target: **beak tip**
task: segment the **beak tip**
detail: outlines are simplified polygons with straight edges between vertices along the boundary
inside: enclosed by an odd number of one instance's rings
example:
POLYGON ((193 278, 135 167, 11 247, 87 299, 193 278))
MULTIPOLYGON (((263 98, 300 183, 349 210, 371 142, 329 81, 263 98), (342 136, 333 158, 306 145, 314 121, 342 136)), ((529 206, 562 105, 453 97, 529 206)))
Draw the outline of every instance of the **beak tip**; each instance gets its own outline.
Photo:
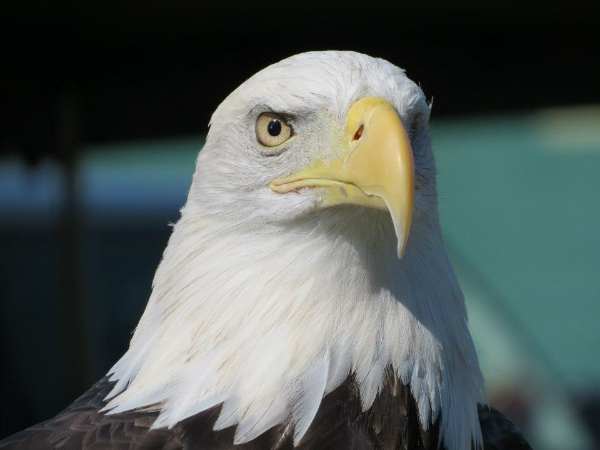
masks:
POLYGON ((399 241, 397 251, 397 256, 399 260, 402 260, 404 256, 405 250, 405 245, 402 245, 399 241))

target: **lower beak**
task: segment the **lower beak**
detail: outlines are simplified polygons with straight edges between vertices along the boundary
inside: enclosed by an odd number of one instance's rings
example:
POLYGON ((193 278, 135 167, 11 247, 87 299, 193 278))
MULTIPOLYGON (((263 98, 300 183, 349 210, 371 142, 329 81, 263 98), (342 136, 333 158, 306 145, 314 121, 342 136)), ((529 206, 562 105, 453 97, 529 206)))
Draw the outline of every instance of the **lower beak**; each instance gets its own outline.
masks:
POLYGON ((359 100, 350 109, 347 115, 345 148, 341 158, 333 161, 318 161, 314 166, 288 177, 274 180, 270 186, 273 191, 280 193, 286 193, 303 188, 327 188, 321 206, 331 206, 345 204, 353 204, 390 211, 398 243, 398 257, 402 258, 405 250, 411 223, 415 188, 413 155, 409 139, 398 115, 390 103, 380 98, 367 97, 359 100))

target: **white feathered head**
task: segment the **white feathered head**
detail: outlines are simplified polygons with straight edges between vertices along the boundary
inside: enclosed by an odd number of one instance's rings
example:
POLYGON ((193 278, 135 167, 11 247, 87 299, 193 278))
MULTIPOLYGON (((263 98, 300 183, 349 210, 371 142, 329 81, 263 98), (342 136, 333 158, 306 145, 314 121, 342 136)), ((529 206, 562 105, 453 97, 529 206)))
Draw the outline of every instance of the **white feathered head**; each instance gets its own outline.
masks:
POLYGON ((228 208, 232 201, 244 215, 271 222, 281 222, 312 213, 317 209, 343 204, 364 206, 390 212, 398 239, 398 250, 401 255, 407 244, 414 204, 416 221, 435 214, 435 171, 428 130, 429 109, 423 92, 404 72, 386 61, 351 52, 316 52, 296 56, 269 67, 252 77, 232 93, 214 113, 206 146, 200 154, 198 168, 190 199, 204 205, 213 201, 210 207, 228 208), (290 191, 299 195, 281 195, 290 191))

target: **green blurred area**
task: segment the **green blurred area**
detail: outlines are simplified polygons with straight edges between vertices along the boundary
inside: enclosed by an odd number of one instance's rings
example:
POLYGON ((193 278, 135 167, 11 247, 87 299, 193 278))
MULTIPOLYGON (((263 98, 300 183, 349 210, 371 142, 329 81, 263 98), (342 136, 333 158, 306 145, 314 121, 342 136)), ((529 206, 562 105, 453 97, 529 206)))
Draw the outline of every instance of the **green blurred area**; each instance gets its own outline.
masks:
POLYGON ((433 124, 434 145, 439 173, 440 214, 446 239, 452 255, 459 260, 466 260, 493 292, 493 297, 502 301, 507 312, 523 327, 547 360, 563 378, 581 378, 598 383, 600 378, 600 245, 600 108, 549 111, 510 117, 448 121, 433 124))
POLYGON ((446 242, 467 300, 471 327, 492 403, 505 409, 526 409, 528 417, 520 418, 530 440, 542 449, 595 448, 575 411, 572 392, 597 390, 600 383, 600 235, 597 230, 600 219, 600 107, 549 110, 510 116, 434 121, 432 125, 434 149, 438 165, 439 209, 446 242))

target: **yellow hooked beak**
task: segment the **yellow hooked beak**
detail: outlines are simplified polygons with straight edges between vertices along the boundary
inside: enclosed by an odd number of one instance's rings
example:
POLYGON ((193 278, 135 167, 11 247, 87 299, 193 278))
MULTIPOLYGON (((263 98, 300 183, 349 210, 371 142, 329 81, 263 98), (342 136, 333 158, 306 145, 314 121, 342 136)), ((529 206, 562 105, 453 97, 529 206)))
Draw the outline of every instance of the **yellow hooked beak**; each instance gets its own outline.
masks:
POLYGON ((359 100, 349 110, 347 118, 345 147, 341 158, 333 161, 318 161, 314 166, 288 177, 274 180, 269 187, 274 191, 280 193, 286 193, 307 187, 312 188, 317 187, 326 188, 326 193, 321 203, 323 207, 344 204, 354 204, 389 211, 391 215, 398 242, 398 257, 402 259, 406 245, 412 217, 415 187, 413 154, 408 137, 399 117, 392 105, 382 98, 368 97, 359 100))

